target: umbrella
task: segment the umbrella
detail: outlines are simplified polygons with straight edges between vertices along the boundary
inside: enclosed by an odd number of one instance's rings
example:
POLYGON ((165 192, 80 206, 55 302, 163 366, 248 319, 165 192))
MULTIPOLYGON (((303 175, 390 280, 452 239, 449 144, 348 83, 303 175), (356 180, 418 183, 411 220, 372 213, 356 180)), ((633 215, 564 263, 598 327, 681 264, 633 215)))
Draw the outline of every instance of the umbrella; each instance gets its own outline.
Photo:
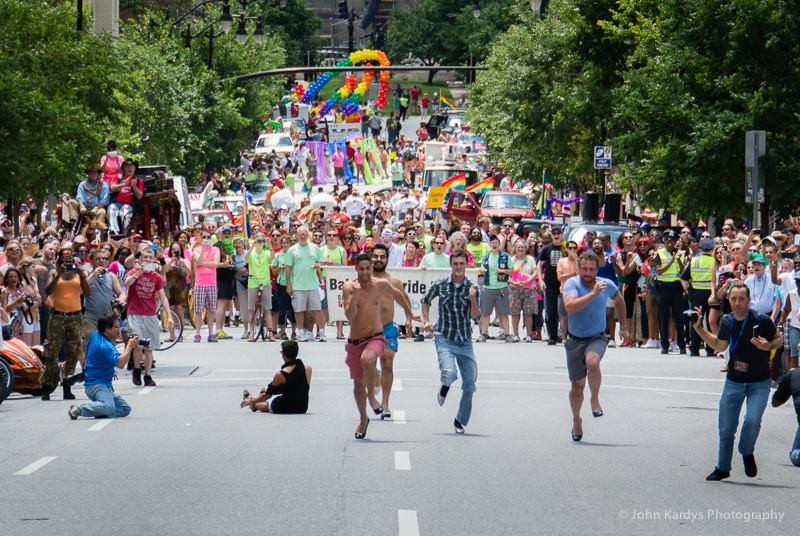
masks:
POLYGON ((311 206, 315 209, 324 209, 327 211, 331 209, 336 205, 336 201, 334 197, 330 194, 326 193, 318 193, 311 198, 311 206))

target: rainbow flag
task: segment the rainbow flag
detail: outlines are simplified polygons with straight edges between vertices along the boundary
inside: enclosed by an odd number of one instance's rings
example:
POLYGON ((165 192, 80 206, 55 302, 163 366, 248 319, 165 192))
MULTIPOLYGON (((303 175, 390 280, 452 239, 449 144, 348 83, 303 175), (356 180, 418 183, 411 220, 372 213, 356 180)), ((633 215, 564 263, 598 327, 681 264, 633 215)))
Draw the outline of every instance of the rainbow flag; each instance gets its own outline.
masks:
POLYGON ((494 179, 495 178, 491 177, 476 183, 467 187, 465 191, 472 193, 483 193, 490 190, 494 189, 494 179))
POLYGON ((449 178, 441 184, 441 188, 444 188, 444 191, 447 192, 452 189, 463 190, 466 188, 466 174, 462 173, 449 178))
POLYGON ((442 94, 441 89, 439 92, 439 99, 442 107, 445 108, 454 109, 452 110, 458 109, 458 106, 452 101, 448 99, 442 94))

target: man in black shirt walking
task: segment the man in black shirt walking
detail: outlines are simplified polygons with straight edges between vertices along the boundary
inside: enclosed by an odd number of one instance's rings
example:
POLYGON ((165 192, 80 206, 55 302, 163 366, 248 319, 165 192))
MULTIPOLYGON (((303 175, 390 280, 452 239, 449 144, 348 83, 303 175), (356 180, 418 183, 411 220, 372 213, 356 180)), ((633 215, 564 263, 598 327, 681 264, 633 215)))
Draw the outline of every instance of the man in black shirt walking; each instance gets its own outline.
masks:
POLYGON ((558 334, 559 319, 558 310, 558 299, 560 295, 560 283, 558 279, 557 270, 558 261, 563 256, 562 247, 563 233, 561 227, 553 227, 551 231, 552 242, 541 249, 538 266, 540 273, 544 274, 546 323, 548 336, 548 345, 554 345, 560 342, 558 334))
POLYGON ((784 375, 779 384, 777 390, 773 393, 772 402, 772 407, 778 407, 788 400, 789 398, 793 398, 794 407, 797 415, 798 425, 793 444, 790 451, 790 460, 793 465, 800 467, 800 368, 794 368, 784 375))
POLYGON ((734 440, 742 406, 746 401, 746 411, 739 441, 738 449, 743 458, 745 473, 750 478, 757 476, 757 468, 754 456, 754 448, 760 430, 762 417, 768 401, 770 388, 770 350, 782 347, 782 337, 769 317, 757 314, 749 309, 750 297, 749 289, 744 284, 736 283, 729 289, 729 297, 732 313, 723 317, 717 336, 703 329, 701 309, 695 307, 696 319, 694 327, 698 335, 717 352, 724 352, 727 347, 730 351, 727 375, 720 401, 718 422, 719 434, 719 447, 717 464, 713 472, 705 478, 710 481, 720 481, 730 476, 734 440))

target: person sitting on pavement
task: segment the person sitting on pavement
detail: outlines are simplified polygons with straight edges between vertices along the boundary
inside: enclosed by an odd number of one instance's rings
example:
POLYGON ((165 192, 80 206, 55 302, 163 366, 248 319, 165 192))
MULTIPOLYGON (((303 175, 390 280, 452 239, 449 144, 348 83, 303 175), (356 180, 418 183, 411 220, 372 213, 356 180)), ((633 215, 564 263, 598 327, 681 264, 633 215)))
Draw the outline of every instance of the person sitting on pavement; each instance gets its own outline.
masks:
POLYGON ((122 369, 128 361, 132 352, 139 345, 139 337, 130 337, 121 355, 114 345, 119 336, 120 326, 118 317, 112 315, 100 318, 97 322, 98 330, 92 334, 88 341, 86 355, 86 368, 84 380, 85 391, 91 402, 70 406, 68 412, 70 419, 75 420, 79 417, 112 418, 124 417, 130 414, 131 406, 120 395, 115 393, 112 384, 116 368, 122 369))
POLYGON ((243 400, 239 407, 249 407, 254 412, 282 414, 305 414, 308 408, 308 396, 312 373, 312 368, 304 363, 298 358, 299 348, 296 341, 282 341, 281 346, 281 355, 284 360, 280 370, 274 375, 273 379, 267 387, 262 389, 259 395, 254 397, 246 390, 243 393, 243 400))

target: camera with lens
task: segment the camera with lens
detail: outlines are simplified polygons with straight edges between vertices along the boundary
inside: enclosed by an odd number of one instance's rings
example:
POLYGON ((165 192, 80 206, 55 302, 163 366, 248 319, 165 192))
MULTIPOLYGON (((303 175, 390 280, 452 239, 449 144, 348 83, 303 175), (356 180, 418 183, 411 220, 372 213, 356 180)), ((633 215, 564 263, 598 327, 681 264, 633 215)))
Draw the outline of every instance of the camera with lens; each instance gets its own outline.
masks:
MULTIPOLYGON (((138 346, 143 347, 141 348, 149 349, 151 341, 151 339, 149 338, 139 338, 138 346)), ((130 336, 133 338, 138 337, 138 335, 132 333, 130 336)))
POLYGON ((35 305, 35 300, 31 297, 27 295, 25 295, 24 299, 24 303, 27 308, 31 308, 35 305))

